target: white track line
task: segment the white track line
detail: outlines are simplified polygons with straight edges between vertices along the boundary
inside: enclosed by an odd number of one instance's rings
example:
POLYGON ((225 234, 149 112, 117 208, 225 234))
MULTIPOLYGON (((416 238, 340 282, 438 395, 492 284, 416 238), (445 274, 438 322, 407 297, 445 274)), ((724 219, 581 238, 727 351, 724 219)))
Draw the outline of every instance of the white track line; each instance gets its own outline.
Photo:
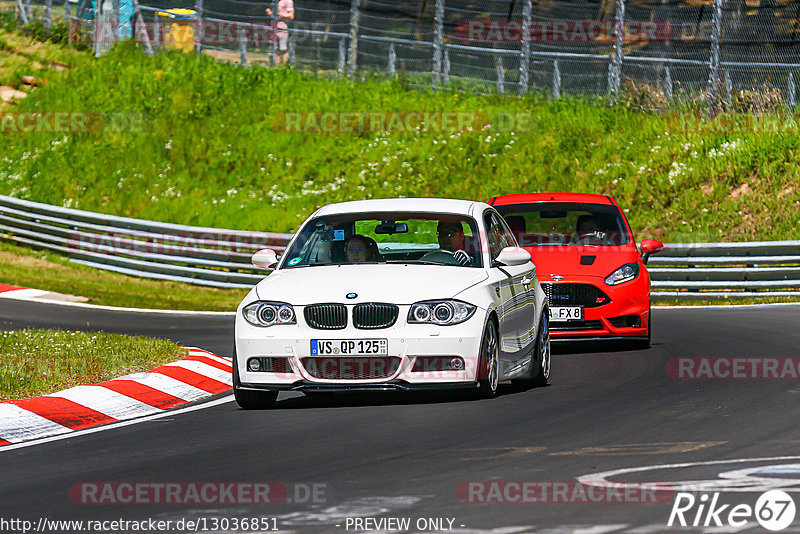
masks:
MULTIPOLYGON (((64 439, 71 439, 82 435, 96 433, 145 422, 212 407, 222 404, 231 402, 235 399, 230 395, 225 397, 193 406, 187 407, 182 409, 168 410, 161 413, 130 420, 71 432, 63 426, 67 434, 57 435, 31 441, 13 444, 0 447, 0 454, 13 450, 52 442, 64 439)), ((4 438, 11 442, 8 438, 4 438)))
MULTIPOLYGON (((0 421, 4 422, 0 430, 0 438, 12 443, 17 443, 24 440, 30 440, 31 436, 38 437, 52 436, 58 434, 73 433, 71 429, 56 423, 10 403, 1 403, 0 408, 0 421)), ((7 445, 0 448, 1 450, 11 446, 7 445)))
POLYGON ((121 420, 161 412, 162 410, 102 386, 90 385, 82 385, 44 396, 64 398, 90 409, 104 414, 115 419, 121 420))

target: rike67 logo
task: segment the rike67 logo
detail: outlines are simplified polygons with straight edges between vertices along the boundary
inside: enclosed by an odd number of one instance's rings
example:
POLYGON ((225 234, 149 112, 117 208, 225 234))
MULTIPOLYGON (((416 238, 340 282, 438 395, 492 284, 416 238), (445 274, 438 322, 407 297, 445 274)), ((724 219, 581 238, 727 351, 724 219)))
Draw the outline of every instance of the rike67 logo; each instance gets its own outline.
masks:
POLYGON ((780 531, 788 527, 793 522, 796 512, 795 503, 789 494, 780 490, 769 490, 758 497, 754 506, 743 504, 720 504, 720 492, 695 494, 682 492, 678 493, 673 504, 667 525, 686 527, 728 527, 741 528, 753 520, 769 531, 780 531))

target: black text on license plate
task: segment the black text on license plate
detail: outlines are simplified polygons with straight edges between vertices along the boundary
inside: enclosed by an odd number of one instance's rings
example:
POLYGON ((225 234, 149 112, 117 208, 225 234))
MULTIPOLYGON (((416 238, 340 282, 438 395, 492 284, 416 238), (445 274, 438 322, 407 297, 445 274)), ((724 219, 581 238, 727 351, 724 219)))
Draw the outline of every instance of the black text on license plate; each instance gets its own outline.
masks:
POLYGON ((386 339, 363 339, 361 340, 311 340, 311 356, 346 355, 388 355, 388 344, 386 339))
POLYGON ((578 321, 583 320, 583 308, 579 306, 573 306, 569 307, 550 307, 550 321, 555 322, 578 321))

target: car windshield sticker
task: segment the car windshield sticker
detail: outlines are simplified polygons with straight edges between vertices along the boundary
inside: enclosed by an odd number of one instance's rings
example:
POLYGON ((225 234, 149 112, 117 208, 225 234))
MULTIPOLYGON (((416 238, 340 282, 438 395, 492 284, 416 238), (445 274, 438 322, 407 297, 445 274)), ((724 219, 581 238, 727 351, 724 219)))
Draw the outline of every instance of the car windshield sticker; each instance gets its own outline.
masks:
POLYGON ((299 257, 294 257, 288 261, 288 264, 289 266, 293 266, 301 262, 303 258, 299 257))
POLYGON ((333 240, 336 241, 343 241, 345 238, 344 230, 342 229, 335 229, 333 232, 333 240))

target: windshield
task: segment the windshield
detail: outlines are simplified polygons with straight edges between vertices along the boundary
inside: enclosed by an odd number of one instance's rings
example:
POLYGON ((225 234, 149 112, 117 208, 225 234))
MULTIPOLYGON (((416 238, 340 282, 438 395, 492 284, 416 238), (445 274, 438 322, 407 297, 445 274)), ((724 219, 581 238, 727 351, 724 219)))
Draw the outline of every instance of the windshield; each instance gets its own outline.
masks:
POLYGON ((521 246, 554 245, 579 246, 619 246, 631 241, 626 225, 620 212, 615 206, 586 203, 537 203, 535 204, 503 205, 495 207, 504 217, 521 246))
POLYGON ((475 220, 466 216, 451 214, 410 213, 377 213, 373 212, 319 217, 308 222, 285 255, 281 268, 294 268, 318 265, 328 265, 396 263, 450 265, 464 267, 482 267, 481 247, 478 229, 475 220))

